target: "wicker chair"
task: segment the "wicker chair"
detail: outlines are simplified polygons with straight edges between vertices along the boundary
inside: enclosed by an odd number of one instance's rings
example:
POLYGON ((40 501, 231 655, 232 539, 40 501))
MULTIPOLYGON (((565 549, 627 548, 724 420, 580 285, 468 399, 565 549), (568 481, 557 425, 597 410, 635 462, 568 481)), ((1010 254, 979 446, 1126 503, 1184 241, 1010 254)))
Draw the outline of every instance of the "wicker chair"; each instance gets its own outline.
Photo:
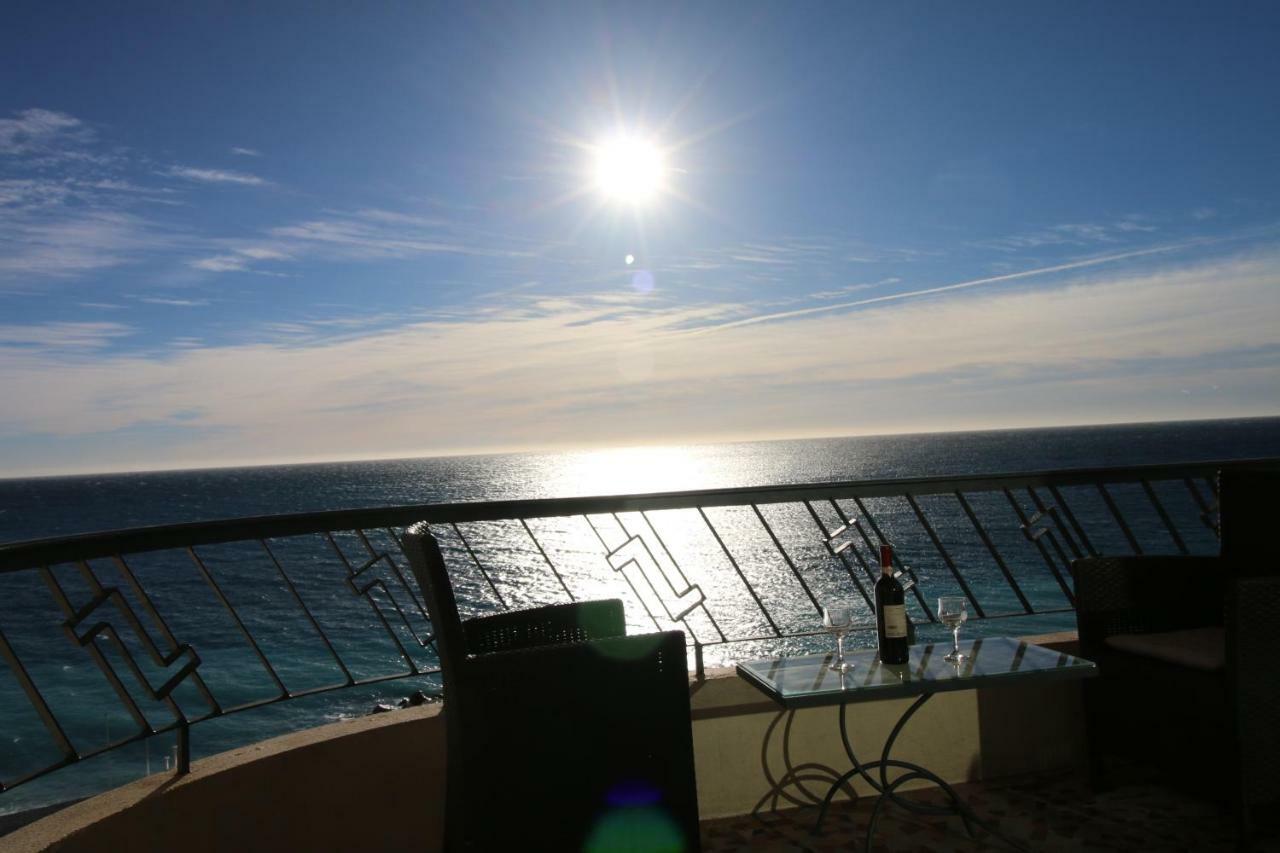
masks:
POLYGON ((1250 806, 1280 799, 1280 545, 1270 527, 1280 496, 1280 472, 1238 471, 1220 475, 1220 557, 1091 557, 1073 563, 1081 655, 1098 663, 1102 677, 1084 686, 1092 777, 1100 784, 1106 756, 1121 755, 1162 766, 1171 773, 1208 779, 1236 809, 1243 840, 1250 836, 1250 806))
POLYGON ((558 850, 607 849, 698 850, 699 834, 685 640, 682 631, 626 637, 622 602, 611 600, 560 605, 461 620, 439 545, 424 522, 405 532, 404 548, 424 594, 435 635, 444 684, 447 748, 445 843, 446 850, 558 850))

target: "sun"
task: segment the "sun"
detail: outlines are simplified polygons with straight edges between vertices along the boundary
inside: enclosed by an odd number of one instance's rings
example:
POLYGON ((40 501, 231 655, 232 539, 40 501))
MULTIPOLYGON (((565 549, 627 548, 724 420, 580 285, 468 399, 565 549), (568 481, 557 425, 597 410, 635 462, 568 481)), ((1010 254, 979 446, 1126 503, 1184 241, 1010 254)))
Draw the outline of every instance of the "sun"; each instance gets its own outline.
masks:
POLYGON ((633 205, 642 205, 650 201, 663 190, 667 171, 662 149, 650 140, 636 136, 618 135, 602 141, 593 147, 593 176, 596 189, 607 198, 613 201, 633 205))

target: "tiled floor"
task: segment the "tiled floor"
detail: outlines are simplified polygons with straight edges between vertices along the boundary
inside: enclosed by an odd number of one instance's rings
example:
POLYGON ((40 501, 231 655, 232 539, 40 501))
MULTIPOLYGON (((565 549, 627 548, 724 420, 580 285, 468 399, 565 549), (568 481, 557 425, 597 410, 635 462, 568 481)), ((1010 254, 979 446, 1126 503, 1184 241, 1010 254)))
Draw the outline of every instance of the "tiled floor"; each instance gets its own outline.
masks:
MULTIPOLYGON (((1177 792, 1150 781, 1131 782, 1097 795, 1091 793, 1081 773, 1066 773, 1050 776, 957 786, 976 814, 1019 845, 1014 847, 979 829, 976 841, 966 836, 961 818, 918 816, 892 806, 880 818, 871 849, 888 853, 947 851, 1025 850, 1049 853, 1070 851, 1236 851, 1234 824, 1226 807, 1177 792)), ((718 853, 733 851, 845 851, 862 849, 872 800, 865 798, 858 803, 833 807, 819 836, 811 831, 817 808, 802 808, 703 823, 703 851, 718 853)), ((1263 826, 1255 850, 1280 852, 1280 834, 1275 826, 1263 826)), ((920 791, 909 795, 918 802, 944 803, 940 791, 920 791)))

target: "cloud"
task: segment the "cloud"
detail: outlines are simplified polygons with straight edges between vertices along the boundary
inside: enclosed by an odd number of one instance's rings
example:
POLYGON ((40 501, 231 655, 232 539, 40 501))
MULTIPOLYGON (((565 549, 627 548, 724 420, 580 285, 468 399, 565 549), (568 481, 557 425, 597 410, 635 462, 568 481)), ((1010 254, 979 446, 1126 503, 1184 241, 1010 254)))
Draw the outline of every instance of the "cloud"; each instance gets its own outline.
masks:
POLYGON ((375 258, 403 258, 432 253, 456 253, 467 254, 477 251, 476 247, 461 242, 443 239, 434 223, 424 224, 405 217, 389 216, 385 211, 364 211, 353 214, 333 216, 270 229, 270 236, 290 241, 294 245, 307 245, 326 248, 344 258, 368 259, 375 258))
POLYGON ((133 329, 125 324, 100 322, 52 322, 40 324, 16 325, 0 325, 0 353, 11 352, 15 349, 35 350, 54 355, 68 351, 98 350, 107 347, 115 339, 133 334, 133 329))
MULTIPOLYGON (((322 216, 266 229, 261 236, 242 241, 221 241, 219 245, 227 251, 190 262, 191 267, 208 272, 262 272, 254 266, 258 262, 297 262, 313 259, 332 262, 401 260, 436 254, 452 254, 482 257, 525 258, 533 256, 532 250, 516 247, 496 248, 491 244, 492 236, 471 231, 449 220, 378 209, 363 209, 352 211, 326 211, 322 216)), ((512 238, 504 238, 509 245, 515 242, 512 238)))
MULTIPOLYGON (((149 265, 149 273, 172 277, 176 273, 235 273, 282 276, 281 264, 317 262, 376 263, 445 254, 493 258, 528 258, 545 249, 545 243, 486 231, 458 219, 379 209, 327 210, 294 216, 247 239, 229 239, 211 234, 205 221, 185 222, 179 215, 167 215, 162 222, 136 212, 143 205, 179 205, 200 197, 189 187, 183 192, 172 186, 148 186, 146 177, 159 175, 204 187, 267 187, 271 182, 252 172, 178 164, 157 166, 144 155, 121 148, 106 149, 79 118, 50 110, 33 108, 0 120, 0 155, 14 155, 0 176, 0 279, 7 283, 20 279, 27 290, 40 278, 70 278, 128 264, 149 265)), ((509 270, 495 270, 488 279, 499 285, 509 270)), ((254 149, 237 147, 234 151, 244 157, 259 154, 254 149)))
POLYGON ((190 262, 190 266, 199 270, 216 273, 245 271, 248 267, 246 258, 233 255, 219 255, 195 260, 190 262))
POLYGON ((73 186, 68 181, 45 179, 22 178, 0 180, 0 209, 6 209, 10 216, 15 210, 53 207, 64 202, 74 194, 73 186))
POLYGON ((206 306, 211 304, 209 300, 169 298, 163 297, 138 297, 137 301, 148 304, 182 307, 199 307, 206 306))
POLYGON ((178 241, 174 234, 161 231, 144 219, 122 212, 95 211, 59 218, 20 217, 3 223, 5 227, 0 233, 0 280, 22 277, 68 277, 122 265, 159 249, 173 247, 178 241))
POLYGON ((830 290, 817 292, 809 294, 809 298, 818 300, 839 298, 852 293, 898 283, 902 280, 898 277, 888 277, 875 282, 857 283, 830 290))
POLYGON ((175 347, 163 355, 98 354, 93 360, 26 352, 8 356, 0 368, 0 398, 25 401, 0 413, 0 434, 69 437, 173 423, 173 442, 128 462, 138 468, 216 462, 275 461, 572 444, 615 443, 1019 425, 1267 413, 1279 411, 1280 256, 1271 255, 1084 280, 1026 291, 952 290, 930 300, 879 302, 853 314, 813 313, 784 317, 771 324, 735 325, 708 336, 675 333, 726 306, 617 312, 617 305, 561 299, 532 313, 515 306, 394 327, 359 330, 336 341, 313 338, 294 343, 175 347), (174 412, 200 413, 177 421, 174 412), (1203 390, 1190 400, 1182 389, 1203 390))
POLYGON ((229 150, 232 154, 240 156, 256 157, 260 157, 263 155, 258 150, 242 147, 233 147, 229 150))
POLYGON ((143 205, 174 204, 173 189, 141 185, 122 174, 131 157, 118 151, 103 154, 92 133, 78 118, 51 110, 35 109, 19 113, 16 119, 0 119, 0 154, 13 157, 5 163, 6 175, 0 179, 0 279, 11 293, 15 280, 26 290, 40 279, 70 278, 158 257, 198 241, 171 225, 161 225, 132 211, 143 205))
POLYGON ((1055 225, 1036 231, 977 242, 977 246, 1009 252, 1046 247, 1083 246, 1120 243, 1134 234, 1146 234, 1158 231, 1158 227, 1137 216, 1128 216, 1112 222, 1094 223, 1066 223, 1055 225))
POLYGON ((235 250, 242 256, 255 260, 287 260, 291 258, 289 254, 281 250, 267 247, 252 246, 242 248, 235 250))
POLYGON ((64 113, 34 107, 17 113, 17 118, 0 119, 0 155, 19 155, 43 152, 56 142, 67 138, 70 133, 83 128, 82 121, 64 113))
POLYGON ((147 203, 173 203, 166 197, 174 193, 172 189, 141 186, 124 180, 96 178, 84 179, 69 174, 57 178, 41 177, 8 178, 0 179, 0 224, 18 214, 51 213, 60 207, 74 207, 73 213, 82 213, 85 208, 119 209, 140 201, 147 203))
POLYGON ((258 245, 247 245, 234 248, 231 254, 223 254, 190 261, 189 266, 199 270, 216 273, 258 271, 249 269, 252 261, 287 261, 293 259, 291 254, 281 249, 258 245))
POLYGON ((1067 263, 987 277, 946 285, 884 295, 860 300, 753 316, 704 327, 692 329, 691 332, 707 332, 747 325, 772 322, 815 314, 859 308, 870 305, 929 296, 1009 281, 1053 274, 1129 259, 1171 252, 1197 245, 1203 245, 1206 240, 1196 240, 1183 243, 1072 261, 1067 263))
POLYGON ((209 169, 185 166, 171 166, 163 174, 203 183, 257 186, 268 184, 263 178, 247 173, 225 170, 209 169))
POLYGON ((106 178, 86 183, 87 188, 117 193, 127 193, 143 195, 167 195, 175 193, 173 189, 165 187, 151 187, 135 184, 127 180, 106 178))

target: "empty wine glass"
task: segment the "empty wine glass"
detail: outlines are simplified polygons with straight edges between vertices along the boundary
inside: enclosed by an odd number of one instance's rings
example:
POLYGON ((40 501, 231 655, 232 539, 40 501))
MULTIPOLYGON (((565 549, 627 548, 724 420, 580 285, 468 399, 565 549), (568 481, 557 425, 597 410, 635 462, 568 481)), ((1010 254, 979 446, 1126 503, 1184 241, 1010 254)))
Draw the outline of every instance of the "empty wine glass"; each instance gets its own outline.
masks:
POLYGON ((833 671, 846 671, 850 665, 845 663, 843 651, 843 638, 852 623, 852 609, 842 605, 823 606, 822 611, 823 625, 824 629, 835 636, 837 648, 836 657, 829 667, 833 671))
POLYGON ((943 596, 938 599, 937 616, 941 622, 953 632, 953 650, 943 658, 947 662, 958 663, 967 657, 959 652, 958 637, 960 627, 967 618, 967 599, 962 596, 943 596))

